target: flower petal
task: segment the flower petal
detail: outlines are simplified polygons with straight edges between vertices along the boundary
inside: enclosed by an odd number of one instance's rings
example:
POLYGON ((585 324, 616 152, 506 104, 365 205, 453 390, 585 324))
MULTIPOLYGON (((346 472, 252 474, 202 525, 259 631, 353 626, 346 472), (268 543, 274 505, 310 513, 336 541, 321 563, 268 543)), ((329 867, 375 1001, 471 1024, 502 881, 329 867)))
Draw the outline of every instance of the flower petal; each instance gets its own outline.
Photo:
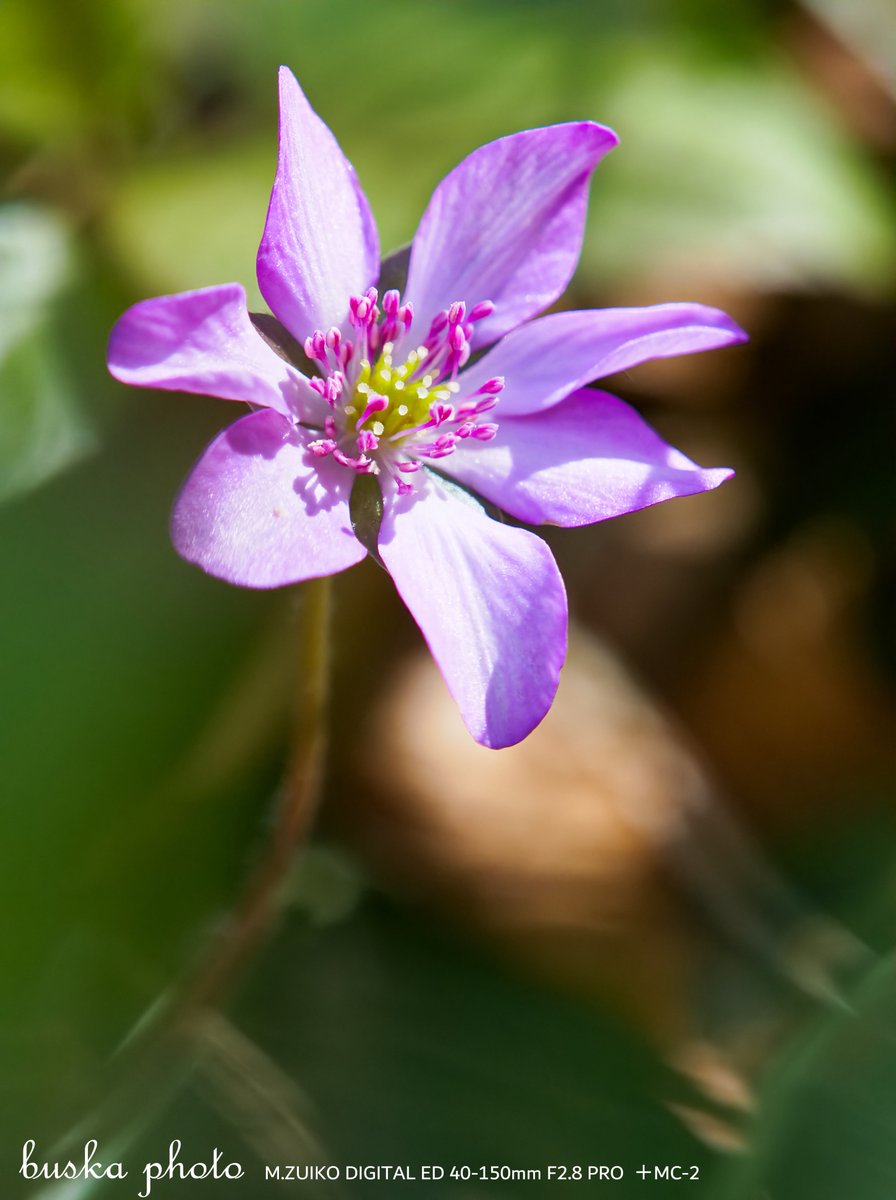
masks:
POLYGON ((122 315, 111 332, 108 351, 108 367, 113 376, 125 384, 211 395, 271 408, 288 415, 320 403, 302 374, 279 357, 256 332, 248 316, 245 291, 239 284, 229 284, 141 301, 122 315))
POLYGON ((278 165, 257 260, 258 283, 265 300, 283 325, 300 341, 316 330, 341 325, 347 318, 349 296, 361 293, 376 281, 379 267, 379 249, 376 227, 366 199, 353 170, 328 127, 312 109, 292 73, 281 66, 279 78, 280 118, 278 165))
POLYGON ((485 445, 469 439, 454 454, 440 461, 440 468, 517 518, 533 524, 550 523, 568 527, 585 525, 632 511, 675 497, 686 496, 715 488, 734 473, 728 468, 702 469, 669 445, 629 406, 609 393, 583 388, 544 413, 502 420, 497 438, 485 445))
POLYGON ((465 392, 472 392, 488 379, 501 375, 506 379, 500 407, 501 415, 521 415, 549 407, 583 385, 651 359, 681 355, 743 342, 748 336, 725 312, 698 304, 672 303, 640 308, 625 308, 564 312, 545 316, 510 334, 464 373, 460 380, 465 392))
POLYGON ((272 411, 259 411, 244 417, 222 432, 209 446, 189 476, 174 506, 171 530, 176 551, 211 574, 243 587, 268 588, 338 572, 361 560, 366 552, 350 531, 349 496, 354 474, 327 459, 313 458, 293 424, 272 411))
POLYGON ((411 255, 406 296, 414 304, 415 326, 424 337, 435 314, 457 299, 470 305, 491 299, 497 310, 475 326, 474 345, 486 345, 548 306, 562 293, 576 266, 582 243, 590 175, 599 161, 618 141, 613 131, 588 121, 524 131, 482 146, 462 161, 436 188, 415 235, 411 255))
POLYGON ((547 544, 529 532, 492 521, 475 501, 439 478, 422 472, 415 477, 415 494, 387 500, 379 541, 379 550, 400 594, 420 628, 473 737, 484 745, 499 749, 522 740, 540 722, 552 703, 566 650, 567 609, 563 583, 547 544))

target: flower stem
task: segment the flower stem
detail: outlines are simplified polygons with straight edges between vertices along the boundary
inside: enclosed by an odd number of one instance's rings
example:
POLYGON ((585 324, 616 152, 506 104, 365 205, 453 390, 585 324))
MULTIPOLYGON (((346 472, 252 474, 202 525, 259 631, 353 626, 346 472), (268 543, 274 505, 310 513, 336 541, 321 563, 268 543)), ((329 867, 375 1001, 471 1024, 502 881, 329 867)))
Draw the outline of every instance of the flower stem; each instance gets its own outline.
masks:
MULTIPOLYGON (((246 966, 269 935, 277 917, 296 852, 312 823, 319 795, 326 747, 326 714, 329 686, 329 639, 331 580, 325 577, 305 583, 298 639, 297 674, 299 685, 295 700, 291 755, 270 841, 263 851, 241 897, 222 929, 194 970, 148 1011, 108 1063, 106 1094, 91 1112, 88 1123, 79 1122, 55 1143, 59 1155, 85 1137, 107 1135, 126 1144, 139 1135, 150 1116, 166 1103, 192 1072, 199 1055, 215 1051, 208 1025, 246 966)), ((73 1200, 87 1194, 73 1190, 73 1200)))
POLYGON ((322 777, 326 745, 326 715, 329 687, 329 633, 332 586, 330 576, 305 582, 297 658, 298 691, 296 695, 291 752, 287 774, 271 838, 242 897, 204 963, 192 977, 174 1007, 185 1016, 223 998, 268 933, 277 916, 296 851, 306 835, 316 811, 322 777))

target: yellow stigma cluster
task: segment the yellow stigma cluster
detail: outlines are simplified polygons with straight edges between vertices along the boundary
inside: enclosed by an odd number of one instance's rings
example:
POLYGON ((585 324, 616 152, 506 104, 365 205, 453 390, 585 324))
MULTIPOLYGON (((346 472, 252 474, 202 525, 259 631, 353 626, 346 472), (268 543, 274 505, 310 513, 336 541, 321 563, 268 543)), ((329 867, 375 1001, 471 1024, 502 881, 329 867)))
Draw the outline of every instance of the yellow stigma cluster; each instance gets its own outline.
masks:
POLYGON ((359 375, 349 402, 344 409, 348 424, 353 424, 364 412, 373 397, 381 397, 387 401, 387 407, 372 414, 358 426, 359 430, 368 430, 378 437, 388 437, 407 429, 424 424, 429 418, 430 406, 434 403, 447 404, 460 387, 456 382, 435 383, 434 376, 425 372, 417 379, 416 373, 427 356, 427 349, 421 346, 410 352, 404 362, 396 367, 393 362, 393 343, 386 342, 374 367, 365 359, 361 362, 359 375))

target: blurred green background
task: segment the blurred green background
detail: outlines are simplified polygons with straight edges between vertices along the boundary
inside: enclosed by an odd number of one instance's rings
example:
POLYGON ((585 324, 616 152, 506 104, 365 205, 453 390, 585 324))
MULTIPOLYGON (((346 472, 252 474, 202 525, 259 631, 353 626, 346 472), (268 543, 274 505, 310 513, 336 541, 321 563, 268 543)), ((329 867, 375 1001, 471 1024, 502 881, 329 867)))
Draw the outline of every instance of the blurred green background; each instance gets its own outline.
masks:
MULTIPOLYGON (((365 722, 388 703, 392 667, 418 646, 409 620, 371 562, 337 582, 333 752, 321 827, 298 867, 288 914, 196 1064, 167 1071, 172 1086, 123 1102, 104 1147, 136 1168, 180 1137, 187 1161, 207 1161, 214 1145, 247 1167, 242 1183, 157 1184, 152 1194, 275 1195, 262 1164, 307 1161, 311 1137, 334 1163, 423 1162, 541 1168, 542 1180, 402 1185, 405 1194, 471 1199, 582 1188, 546 1181, 546 1163, 622 1163, 621 1196, 670 1186, 634 1174, 640 1165, 699 1164, 701 1181, 677 1186, 721 1197, 890 1199, 896 1191, 896 1069, 893 954, 896 893, 894 402, 896 395, 896 12, 889 0, 489 0, 5 0, 0 6, 0 632, 4 890, 2 1195, 27 1194, 17 1172, 25 1137, 43 1151, 80 1144, 108 1119, 109 1056, 218 928, 265 836, 284 760, 299 594, 237 592, 181 563, 167 541, 169 505, 192 461, 233 410, 197 397, 130 392, 105 375, 107 330, 125 306, 148 295, 239 279, 260 309, 253 264, 276 158, 276 66, 288 63, 358 169, 387 249, 409 240, 434 183, 471 148, 517 128, 588 117, 614 126, 623 142, 596 173, 583 259, 564 304, 594 306, 687 299, 723 305, 752 333, 750 348, 640 368, 613 385, 694 459, 736 466, 739 477, 719 493, 552 538, 579 625, 623 663, 620 674, 582 668, 609 711, 598 768, 658 763, 657 713, 673 712, 673 744, 705 764, 723 832, 709 839, 686 821, 675 841, 603 837, 596 817, 592 865, 574 881, 590 919, 539 911, 525 848, 504 861, 508 839, 471 813, 469 844, 435 835, 452 788, 424 798, 365 722), (630 671, 640 678, 634 736, 618 727, 630 671), (515 923, 499 903, 506 875, 532 900, 515 923)), ((570 792, 557 784, 527 803, 524 848, 572 821, 570 792)), ((345 1183, 333 1192, 291 1183, 294 1195, 392 1194, 395 1184, 345 1183)), ((597 814, 613 809, 613 774, 590 785, 597 814)), ((134 1177, 88 1194, 135 1195, 134 1177)), ((439 772, 478 772, 459 752, 439 772)), ((656 801, 675 815, 681 799, 671 786, 656 801)))

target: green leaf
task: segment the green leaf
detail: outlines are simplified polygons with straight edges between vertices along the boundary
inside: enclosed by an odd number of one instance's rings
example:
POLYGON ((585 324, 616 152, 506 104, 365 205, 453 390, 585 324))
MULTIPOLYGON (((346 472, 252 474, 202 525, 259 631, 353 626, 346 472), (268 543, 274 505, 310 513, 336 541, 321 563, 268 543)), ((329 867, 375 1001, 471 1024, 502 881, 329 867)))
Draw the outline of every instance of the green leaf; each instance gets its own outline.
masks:
POLYGON ((814 1200, 890 1200, 896 1192, 896 1143, 893 1120, 893 1098, 896 1093, 896 954, 890 954, 864 976, 848 1004, 819 1018, 791 1045, 768 1079, 756 1133, 754 1154, 734 1169, 728 1188, 717 1191, 720 1200, 752 1200, 754 1196, 810 1197, 814 1200))
POLYGON ((40 325, 28 336, 20 340, 0 361, 0 501, 5 501, 41 484, 92 449, 95 443, 89 424, 77 407, 77 399, 54 349, 51 329, 40 325))
POLYGON ((22 203, 8 205, 0 209, 0 354, 5 354, 14 343, 31 329, 48 304, 64 287, 70 278, 72 270, 72 254, 68 234, 62 223, 47 210, 22 203))
POLYGON ((634 273, 673 274, 682 282, 705 280, 761 289, 835 287, 864 292, 889 292, 896 264, 896 231, 891 194, 830 116, 793 74, 773 61, 722 65, 681 47, 640 49, 621 56, 602 114, 622 137, 622 147, 600 168, 594 189, 594 209, 581 268, 599 278, 631 279, 634 273))
POLYGON ((72 254, 68 235, 62 224, 47 211, 22 204, 0 209, 0 502, 40 484, 93 448, 94 440, 90 425, 79 406, 77 391, 55 337, 53 303, 64 291, 73 274, 72 254))

